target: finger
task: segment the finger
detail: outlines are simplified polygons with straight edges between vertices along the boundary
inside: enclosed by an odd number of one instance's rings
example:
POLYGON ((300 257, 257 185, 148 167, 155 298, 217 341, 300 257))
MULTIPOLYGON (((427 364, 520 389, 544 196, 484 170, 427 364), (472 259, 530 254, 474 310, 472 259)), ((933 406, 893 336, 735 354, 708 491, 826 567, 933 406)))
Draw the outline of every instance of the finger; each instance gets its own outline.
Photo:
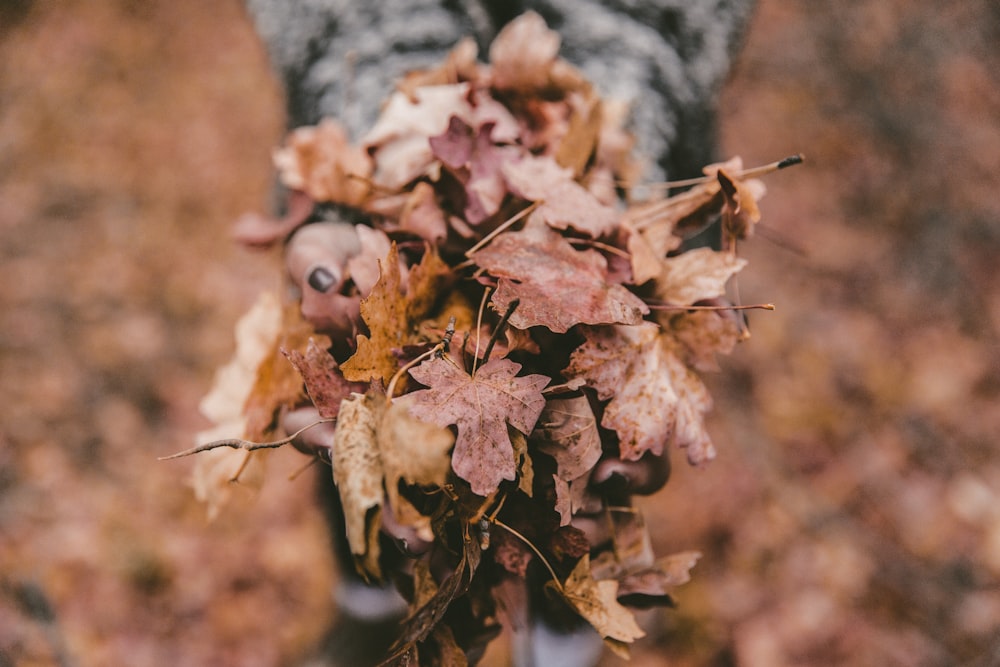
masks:
POLYGON ((590 485, 606 495, 624 495, 633 494, 648 495, 660 489, 668 480, 670 473, 669 457, 665 454, 657 456, 648 452, 637 461, 626 461, 616 458, 606 458, 597 463, 590 479, 590 485))
MULTIPOLYGON (((330 464, 334 434, 336 427, 334 422, 319 424, 305 431, 292 440, 292 444, 298 451, 311 456, 316 456, 330 464)), ((309 406, 287 412, 281 419, 281 424, 284 431, 291 434, 321 419, 320 413, 315 407, 309 406)))

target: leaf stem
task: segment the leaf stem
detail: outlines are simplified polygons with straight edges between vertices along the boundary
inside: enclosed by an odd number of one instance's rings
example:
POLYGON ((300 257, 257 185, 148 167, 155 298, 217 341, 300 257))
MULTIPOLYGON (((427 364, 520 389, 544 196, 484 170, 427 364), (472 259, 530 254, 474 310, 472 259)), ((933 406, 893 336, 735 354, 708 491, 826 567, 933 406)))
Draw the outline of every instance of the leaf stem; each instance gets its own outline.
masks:
POLYGON ((464 253, 467 258, 471 258, 472 255, 490 242, 501 233, 526 216, 541 204, 541 201, 536 201, 531 204, 501 224, 464 253))
POLYGON ((410 361, 399 369, 392 377, 386 390, 386 395, 389 400, 392 400, 396 384, 400 377, 411 368, 444 348, 443 343, 439 342, 434 347, 410 361))
POLYGON ((519 539, 529 547, 538 557, 547 569, 552 579, 561 594, 566 594, 565 588, 548 561, 534 544, 519 532, 498 519, 494 518, 493 523, 498 526, 504 529, 519 539))
POLYGON ((506 311, 494 329, 483 356, 483 364, 488 362, 493 348, 499 337, 505 329, 509 319, 519 304, 519 299, 515 299, 510 302, 506 311))
POLYGON ((743 310, 758 309, 773 311, 776 309, 775 305, 770 303, 743 305, 709 306, 682 305, 666 304, 655 304, 647 302, 647 306, 652 310, 665 310, 686 311, 690 310, 713 311, 743 310))

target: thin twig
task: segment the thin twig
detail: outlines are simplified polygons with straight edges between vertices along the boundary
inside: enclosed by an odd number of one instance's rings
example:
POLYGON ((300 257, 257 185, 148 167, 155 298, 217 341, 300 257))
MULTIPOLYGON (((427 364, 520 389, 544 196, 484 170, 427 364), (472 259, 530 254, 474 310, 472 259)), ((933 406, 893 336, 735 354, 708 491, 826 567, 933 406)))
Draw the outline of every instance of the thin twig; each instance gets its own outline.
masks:
POLYGON ((504 529, 525 543, 538 557, 547 569, 553 581, 560 592, 565 595, 566 592, 562 583, 559 579, 551 565, 536 546, 522 534, 504 523, 500 520, 495 518, 493 521, 494 524, 504 529))
POLYGON ((743 305, 706 306, 685 305, 663 304, 653 304, 647 302, 647 306, 652 310, 665 310, 686 311, 690 310, 715 311, 743 310, 758 309, 773 311, 776 309, 775 305, 770 303, 743 305))
POLYGON ((506 311, 494 329, 483 356, 483 364, 488 362, 493 348, 499 337, 505 329, 509 319, 519 304, 519 299, 514 299, 508 306, 506 311))
POLYGON ((472 363, 471 376, 475 375, 478 362, 481 338, 482 319, 488 298, 492 291, 491 289, 486 289, 483 294, 477 315, 476 328, 476 343, 472 363))
POLYGON ((420 355, 403 366, 393 375, 386 391, 386 396, 391 400, 393 396, 396 383, 403 374, 418 363, 431 356, 444 348, 443 343, 439 343, 426 352, 420 355))
POLYGON ((277 448, 289 443, 305 431, 320 424, 334 422, 337 418, 324 418, 311 423, 292 434, 282 439, 270 442, 258 443, 238 438, 222 439, 203 444, 168 456, 158 457, 158 460, 162 461, 180 458, 223 447, 253 451, 261 449, 277 448))
POLYGON ((542 201, 536 201, 501 224, 464 253, 467 258, 471 258, 472 255, 490 242, 497 236, 504 231, 523 218, 540 205, 542 201))

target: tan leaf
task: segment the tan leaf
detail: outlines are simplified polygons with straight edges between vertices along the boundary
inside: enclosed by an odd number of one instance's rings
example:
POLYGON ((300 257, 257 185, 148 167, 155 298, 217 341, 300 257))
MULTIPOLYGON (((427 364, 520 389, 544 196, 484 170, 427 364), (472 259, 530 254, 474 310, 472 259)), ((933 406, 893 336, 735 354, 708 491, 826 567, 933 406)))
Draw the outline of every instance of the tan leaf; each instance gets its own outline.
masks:
POLYGON ((378 426, 376 438, 389 504, 401 524, 429 528, 429 519, 421 518, 407 501, 399 495, 398 487, 401 480, 411 484, 443 487, 451 465, 450 451, 454 443, 454 436, 450 430, 418 420, 409 414, 404 396, 391 403, 385 411, 378 426))
POLYGON ((628 643, 646 635, 638 625, 633 614, 617 601, 618 582, 613 580, 596 581, 591 574, 589 555, 584 555, 564 583, 562 593, 565 600, 605 638, 628 643))
POLYGON ((467 82, 448 85, 426 86, 414 89, 408 94, 397 92, 391 95, 375 125, 363 139, 362 144, 375 159, 376 167, 372 179, 375 184, 389 190, 398 190, 425 173, 434 160, 428 138, 444 133, 452 115, 468 121, 473 114, 469 99, 470 87, 467 82))
POLYGON ((359 569, 363 574, 378 579, 381 575, 378 563, 379 548, 378 537, 379 515, 384 499, 382 466, 376 441, 376 428, 384 409, 384 398, 354 393, 342 402, 334 438, 332 455, 333 475, 342 502, 348 542, 359 569))

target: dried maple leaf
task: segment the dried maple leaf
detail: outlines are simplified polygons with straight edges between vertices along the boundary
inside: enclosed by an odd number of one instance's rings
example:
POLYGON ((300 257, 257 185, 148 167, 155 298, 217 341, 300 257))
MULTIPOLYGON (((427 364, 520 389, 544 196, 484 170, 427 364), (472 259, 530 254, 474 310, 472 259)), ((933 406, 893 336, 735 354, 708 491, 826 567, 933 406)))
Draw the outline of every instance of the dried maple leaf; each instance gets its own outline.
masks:
POLYGON ((415 234, 431 243, 437 243, 442 241, 447 237, 448 227, 444 212, 438 203, 433 186, 425 182, 418 182, 408 196, 399 216, 399 229, 415 234))
POLYGON ((571 354, 569 366, 563 372, 568 377, 581 377, 595 390, 601 400, 608 400, 601 423, 618 434, 621 457, 626 460, 638 460, 647 451, 659 456, 671 438, 678 446, 687 448, 688 460, 695 465, 714 459, 715 452, 704 426, 703 415, 711 406, 711 402, 701 382, 674 353, 655 324, 645 322, 638 326, 618 326, 586 327, 583 331, 586 341, 571 354))
POLYGON ((510 318, 510 325, 522 329, 537 326, 544 326, 559 334, 580 323, 592 324, 605 323, 638 324, 649 310, 645 303, 621 285, 607 282, 607 262, 601 254, 592 250, 577 251, 559 234, 543 225, 534 224, 519 232, 502 234, 488 246, 473 255, 474 261, 499 279, 498 287, 492 296, 493 305, 500 312, 506 312, 511 302, 519 299, 519 305, 510 318))
POLYGON ((535 374, 519 377, 520 365, 507 359, 492 359, 471 376, 448 359, 431 359, 410 370, 412 377, 429 388, 413 392, 406 397, 412 413, 416 418, 441 426, 455 425, 459 431, 451 463, 457 475, 469 482, 474 493, 485 497, 496 490, 502 480, 515 480, 516 468, 513 446, 507 430, 508 423, 522 433, 531 433, 546 402, 540 391, 550 381, 547 376, 535 374))
POLYGON ((369 335, 358 334, 356 353, 341 366, 345 378, 352 381, 365 382, 375 377, 387 384, 399 368, 397 352, 413 341, 418 324, 429 312, 436 302, 444 285, 452 279, 451 270, 435 251, 427 250, 420 263, 410 269, 406 283, 408 288, 404 294, 402 272, 396 245, 392 244, 384 261, 378 262, 380 276, 368 297, 361 302, 361 314, 369 330, 369 335))
POLYGON ((556 229, 564 230, 571 227, 577 231, 595 238, 610 234, 616 227, 619 216, 615 209, 604 204, 573 179, 573 171, 559 166, 553 157, 524 156, 520 160, 505 163, 502 167, 503 175, 511 192, 527 200, 541 202, 536 213, 550 226, 556 229))
POLYGON ((329 201, 354 206, 360 205, 369 194, 367 180, 372 170, 371 160, 364 151, 349 144, 345 130, 339 123, 331 119, 325 119, 316 126, 298 128, 290 134, 284 147, 275 151, 273 159, 283 184, 292 189, 303 191, 316 201, 329 201))
POLYGON ((384 261, 379 263, 380 277, 368 297, 361 301, 361 313, 369 330, 369 335, 358 334, 357 339, 357 351, 340 367, 346 379, 365 383, 372 378, 380 378, 387 384, 398 369, 398 361, 393 350, 401 348, 406 341, 407 330, 406 301, 402 291, 397 249, 394 243, 384 261))
POLYGON ((298 350, 282 350, 285 355, 302 377, 309 397, 322 418, 332 418, 338 415, 342 401, 353 393, 363 391, 364 387, 361 383, 353 383, 346 380, 341 372, 337 363, 326 347, 317 344, 316 339, 310 338, 304 354, 298 350))
POLYGON ((691 305, 698 301, 716 298, 725 294, 727 280, 746 265, 746 260, 727 252, 719 252, 706 248, 697 248, 662 260, 660 274, 656 277, 654 291, 656 298, 673 305, 691 305))
POLYGON ((591 574, 589 555, 584 555, 563 584, 561 588, 555 587, 566 601, 585 619, 593 626, 602 637, 620 642, 629 643, 646 635, 644 631, 639 627, 633 614, 617 601, 618 582, 614 580, 596 581, 591 574))

